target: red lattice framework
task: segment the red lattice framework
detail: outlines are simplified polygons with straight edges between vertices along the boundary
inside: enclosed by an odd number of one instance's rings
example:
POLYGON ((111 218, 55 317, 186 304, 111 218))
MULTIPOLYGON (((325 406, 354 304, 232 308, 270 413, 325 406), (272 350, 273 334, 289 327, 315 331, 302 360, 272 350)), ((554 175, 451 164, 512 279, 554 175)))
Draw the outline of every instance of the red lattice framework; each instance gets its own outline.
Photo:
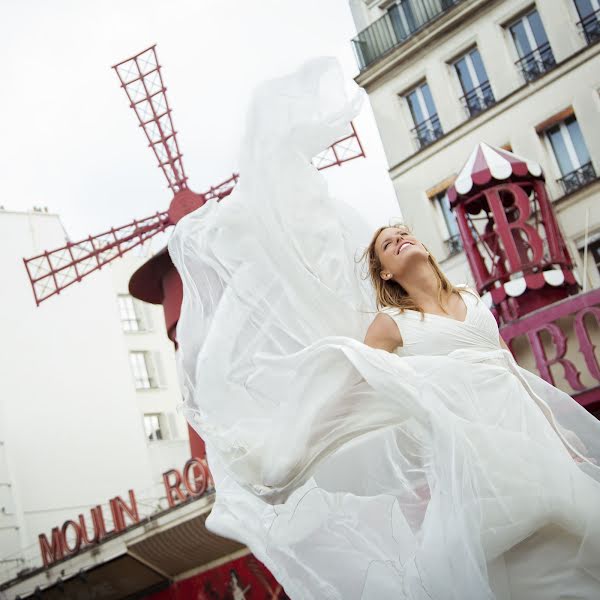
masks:
MULTIPOLYGON (((197 194, 189 190, 181 153, 156 50, 155 45, 113 66, 141 127, 174 196, 169 209, 109 230, 63 246, 23 260, 30 280, 37 305, 99 269, 172 226, 184 215, 194 210, 210 199, 220 200, 230 195, 240 176, 234 173, 231 177, 201 194, 197 194)), ((364 150, 352 123, 347 134, 315 157, 313 163, 317 169, 322 170, 365 156, 364 150)))
POLYGON ((167 180, 169 188, 175 193, 187 188, 187 179, 182 161, 182 155, 177 140, 177 133, 174 128, 171 112, 156 52, 156 46, 152 47, 133 57, 113 66, 130 103, 145 134, 151 148, 167 180))

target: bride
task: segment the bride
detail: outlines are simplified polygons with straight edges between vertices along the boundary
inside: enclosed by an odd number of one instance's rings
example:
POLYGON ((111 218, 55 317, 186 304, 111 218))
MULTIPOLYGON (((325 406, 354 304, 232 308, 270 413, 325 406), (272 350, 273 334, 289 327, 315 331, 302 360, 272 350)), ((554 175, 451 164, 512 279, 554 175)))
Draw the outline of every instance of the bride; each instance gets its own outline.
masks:
POLYGON ((180 220, 167 247, 183 282, 183 300, 177 330, 177 363, 184 400, 180 409, 205 442, 217 494, 207 525, 213 532, 242 542, 266 565, 292 599, 523 600, 600 597, 600 423, 568 395, 518 365, 500 337, 495 319, 473 289, 449 283, 432 255, 404 223, 372 231, 347 204, 329 196, 324 179, 311 164, 311 158, 341 136, 360 107, 361 93, 348 90, 335 60, 317 58, 290 75, 259 85, 251 105, 240 155, 241 179, 233 194, 221 203, 212 200, 180 220), (364 247, 369 280, 361 275, 357 252, 364 247))

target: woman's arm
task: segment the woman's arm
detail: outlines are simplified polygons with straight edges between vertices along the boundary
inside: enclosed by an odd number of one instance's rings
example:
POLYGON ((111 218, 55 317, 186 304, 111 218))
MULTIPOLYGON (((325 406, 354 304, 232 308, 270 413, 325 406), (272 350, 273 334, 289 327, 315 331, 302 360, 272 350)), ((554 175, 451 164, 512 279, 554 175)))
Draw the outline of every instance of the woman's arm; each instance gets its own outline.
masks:
POLYGON ((377 349, 381 349, 392 352, 403 343, 399 329, 392 317, 384 313, 378 313, 368 329, 365 338, 364 343, 369 346, 377 349))
POLYGON ((507 350, 512 353, 510 350, 510 349, 504 341, 500 334, 499 337, 499 346, 507 350))

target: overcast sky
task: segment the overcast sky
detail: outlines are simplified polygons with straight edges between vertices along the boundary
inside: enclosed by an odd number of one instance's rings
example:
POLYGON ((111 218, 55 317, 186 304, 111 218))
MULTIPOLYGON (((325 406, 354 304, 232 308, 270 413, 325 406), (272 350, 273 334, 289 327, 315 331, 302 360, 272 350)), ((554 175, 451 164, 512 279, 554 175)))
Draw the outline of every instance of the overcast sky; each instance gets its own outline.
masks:
MULTIPOLYGON (((172 197, 111 66, 156 42, 191 189, 198 192, 224 180, 236 169, 240 137, 251 92, 259 81, 291 71, 306 60, 319 55, 338 56, 349 79, 356 75, 357 69, 350 41, 355 32, 347 0, 102 0, 0 0, 0 50, 3 62, 0 133, 0 204, 10 210, 25 210, 35 206, 47 206, 50 212, 59 213, 72 241, 166 209, 172 197)), ((367 102, 356 123, 368 157, 326 172, 332 191, 358 208, 374 225, 400 215, 374 120, 367 102)))

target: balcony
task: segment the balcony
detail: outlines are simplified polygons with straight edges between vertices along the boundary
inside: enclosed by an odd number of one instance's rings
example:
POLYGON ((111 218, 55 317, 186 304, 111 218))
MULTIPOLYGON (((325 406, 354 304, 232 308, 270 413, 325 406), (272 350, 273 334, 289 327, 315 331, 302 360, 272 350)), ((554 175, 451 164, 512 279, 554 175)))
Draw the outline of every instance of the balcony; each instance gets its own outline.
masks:
POLYGON ((388 12, 359 33, 352 41, 360 71, 365 69, 388 52, 405 42, 439 16, 464 0, 404 0, 398 9, 402 11, 402 19, 393 19, 388 12))
POLYGON ((419 124, 411 130, 414 139, 418 150, 423 148, 432 143, 444 135, 437 113, 429 119, 419 124))
POLYGON ((448 253, 447 258, 455 255, 459 253, 463 250, 462 241, 459 233, 444 240, 448 253))
POLYGON ((588 45, 592 45, 600 40, 600 10, 588 15, 578 22, 578 27, 581 33, 584 37, 588 45))
POLYGON ((496 103, 489 81, 483 82, 483 84, 464 95, 461 99, 469 117, 473 117, 496 103))
POLYGON ((597 176, 594 168, 591 162, 588 162, 577 169, 565 175, 557 181, 561 184, 561 185, 565 194, 569 194, 575 191, 596 179, 597 176))
POLYGON ((521 72, 524 78, 527 83, 533 81, 556 66, 556 62, 551 48, 549 43, 544 44, 525 56, 515 63, 521 72))

